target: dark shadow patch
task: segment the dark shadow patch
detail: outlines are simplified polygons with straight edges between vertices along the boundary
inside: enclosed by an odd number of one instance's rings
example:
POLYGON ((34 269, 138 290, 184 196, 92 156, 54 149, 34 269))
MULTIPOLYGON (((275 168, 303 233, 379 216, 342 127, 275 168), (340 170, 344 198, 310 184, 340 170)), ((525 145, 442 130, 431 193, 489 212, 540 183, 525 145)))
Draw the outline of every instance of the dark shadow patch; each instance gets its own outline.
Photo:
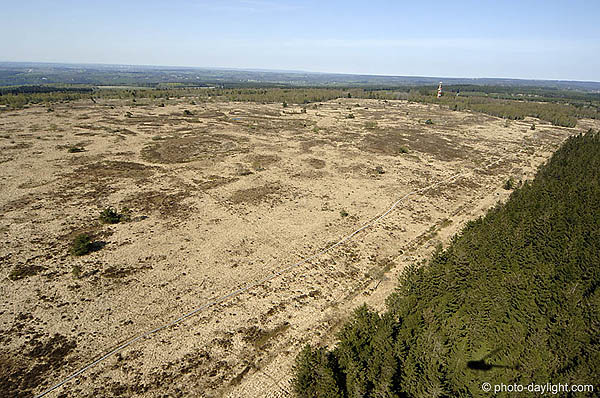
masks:
POLYGON ((467 362, 467 368, 477 371, 489 371, 495 368, 506 369, 518 369, 518 367, 511 366, 499 364, 495 364, 488 362, 488 358, 498 353, 499 351, 498 349, 489 353, 482 358, 478 360, 471 360, 467 362))
POLYGON ((16 199, 12 200, 1 206, 0 207, 0 211, 3 215, 8 212, 15 211, 23 210, 34 203, 40 200, 38 196, 32 195, 26 195, 16 199))
POLYGON ((42 266, 33 264, 19 264, 9 273, 8 278, 14 281, 17 280, 36 275, 41 272, 45 270, 46 268, 42 266))
POLYGON ((47 385, 46 380, 50 371, 55 371, 68 363, 67 358, 76 347, 76 343, 59 334, 47 339, 41 341, 37 334, 17 352, 0 355, 0 389, 2 396, 11 397, 24 397, 33 395, 33 390, 47 385))
POLYGON ((110 266, 100 274, 104 277, 114 279, 120 279, 136 273, 145 269, 151 269, 151 266, 144 266, 135 268, 129 267, 128 268, 122 267, 110 266))
POLYGON ((318 169, 322 169, 326 166, 326 162, 323 160, 315 158, 308 158, 310 159, 305 159, 304 162, 311 166, 313 168, 318 169))
POLYGON ((191 195, 189 191, 173 193, 166 193, 159 191, 150 191, 148 192, 140 192, 134 195, 126 197, 122 202, 122 205, 134 209, 136 209, 137 213, 149 213, 158 212, 161 216, 177 218, 187 218, 192 210, 191 206, 181 203, 191 195))
POLYGON ((311 139, 301 142, 300 145, 301 151, 305 153, 309 153, 312 152, 312 148, 315 147, 321 147, 327 145, 332 145, 329 140, 319 139, 311 139))
POLYGON ((239 330, 243 335, 242 339, 246 342, 251 344, 257 349, 264 347, 266 344, 270 343, 273 339, 287 331, 291 325, 289 322, 285 322, 272 329, 268 330, 264 330, 256 326, 252 326, 247 328, 243 328, 239 330))
POLYGON ((276 155, 254 154, 251 154, 246 157, 246 161, 250 163, 252 168, 257 171, 263 170, 267 168, 280 160, 280 157, 276 155))
POLYGON ((28 149, 34 146, 30 143, 17 143, 19 144, 1 146, 0 149, 2 152, 13 150, 28 149))
POLYGON ((236 386, 240 384, 245 376, 249 373, 250 370, 254 368, 254 364, 250 364, 246 366, 245 366, 243 370, 239 373, 230 381, 229 385, 232 386, 236 386))
POLYGON ((365 150, 369 152, 395 156, 403 153, 415 151, 432 155, 438 159, 446 161, 469 158, 473 156, 473 149, 460 143, 458 137, 452 137, 452 140, 447 140, 443 134, 435 131, 410 129, 401 131, 395 130, 385 130, 369 132, 362 140, 361 147, 365 150))
POLYGON ((199 160, 220 158, 248 151, 248 139, 224 134, 216 134, 212 135, 208 134, 188 137, 170 138, 157 142, 151 144, 142 150, 141 154, 144 159, 151 162, 156 163, 168 164, 173 163, 184 163, 199 160))
POLYGON ((234 204, 254 204, 254 205, 266 202, 273 204, 281 201, 282 193, 282 187, 276 184, 268 184, 262 186, 238 190, 230 197, 230 201, 234 204))
POLYGON ((239 179, 234 177, 229 178, 216 175, 212 175, 207 177, 207 179, 203 181, 195 179, 192 181, 197 185, 199 189, 204 190, 208 190, 220 187, 234 182, 239 179))
POLYGON ((110 180, 127 178, 134 179, 142 179, 147 178, 153 175, 157 168, 152 166, 148 166, 140 163, 124 161, 103 161, 85 165, 76 169, 73 173, 69 174, 68 176, 74 179, 84 180, 101 180, 110 179, 110 180))

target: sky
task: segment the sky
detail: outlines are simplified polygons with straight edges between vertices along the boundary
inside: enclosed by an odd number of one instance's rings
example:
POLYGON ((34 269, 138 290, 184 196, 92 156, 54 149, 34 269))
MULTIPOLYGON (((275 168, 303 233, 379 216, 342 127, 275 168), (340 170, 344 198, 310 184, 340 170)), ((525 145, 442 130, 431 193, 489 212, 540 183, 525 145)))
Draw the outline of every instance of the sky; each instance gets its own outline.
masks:
POLYGON ((265 69, 409 76, 468 77, 493 77, 600 81, 600 0, 536 1, 530 0, 427 1, 335 0, 223 0, 219 1, 193 0, 95 1, 91 0, 15 1, 0 0, 3 17, 0 26, 0 61, 88 63, 265 69))

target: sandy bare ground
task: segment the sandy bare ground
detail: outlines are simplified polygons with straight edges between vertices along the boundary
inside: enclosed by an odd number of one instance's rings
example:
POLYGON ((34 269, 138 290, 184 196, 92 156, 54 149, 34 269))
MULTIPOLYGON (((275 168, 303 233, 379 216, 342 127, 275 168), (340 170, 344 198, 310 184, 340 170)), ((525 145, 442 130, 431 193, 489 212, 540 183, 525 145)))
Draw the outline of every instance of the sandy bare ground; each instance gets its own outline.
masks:
POLYGON ((535 170, 567 136, 595 124, 588 120, 575 129, 554 127, 536 120, 536 130, 530 130, 531 120, 509 123, 484 115, 404 102, 347 99, 302 107, 247 103, 201 103, 172 99, 163 108, 151 103, 126 104, 120 101, 60 104, 50 112, 42 106, 0 114, 0 297, 1 387, 4 396, 26 396, 41 392, 126 340, 170 321, 202 305, 298 261, 335 242, 379 214, 404 195, 464 171, 464 177, 406 199, 381 222, 357 235, 348 243, 265 284, 205 310, 178 325, 137 342, 47 396, 115 396, 288 397, 294 356, 305 343, 331 343, 336 329, 356 305, 366 302, 380 310, 404 266, 425 259, 437 245, 445 243, 464 224, 510 194, 502 186, 510 175, 517 180, 531 178, 535 170), (69 256, 69 242, 79 232, 92 232, 101 249, 83 257, 69 256), (131 221, 103 226, 97 216, 106 206, 131 209, 131 221), (485 171, 478 169, 497 159, 501 161, 485 171), (84 152, 68 152, 73 146, 84 148, 84 152))

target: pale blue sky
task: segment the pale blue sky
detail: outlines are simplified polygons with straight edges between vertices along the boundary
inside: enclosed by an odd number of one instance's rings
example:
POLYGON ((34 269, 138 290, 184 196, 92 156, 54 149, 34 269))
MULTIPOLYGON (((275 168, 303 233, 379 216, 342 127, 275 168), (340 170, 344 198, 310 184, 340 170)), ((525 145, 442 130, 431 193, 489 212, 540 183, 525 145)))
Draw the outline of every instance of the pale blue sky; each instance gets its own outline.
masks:
POLYGON ((365 1, 221 0, 70 1, 64 0, 42 1, 18 1, 2 1, 0 29, 0 61, 25 61, 159 65, 246 68, 284 69, 327 72, 456 77, 495 77, 588 80, 600 81, 600 0, 542 1, 389 1, 373 0, 365 1))

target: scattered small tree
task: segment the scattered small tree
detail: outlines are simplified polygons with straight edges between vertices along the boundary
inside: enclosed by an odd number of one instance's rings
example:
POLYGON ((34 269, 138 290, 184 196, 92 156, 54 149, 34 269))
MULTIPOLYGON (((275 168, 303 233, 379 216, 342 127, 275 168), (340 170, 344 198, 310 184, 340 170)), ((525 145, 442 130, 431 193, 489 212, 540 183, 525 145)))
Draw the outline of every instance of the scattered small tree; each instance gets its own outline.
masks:
POLYGON ((511 177, 505 182, 504 187, 504 189, 507 190, 511 190, 515 188, 516 187, 516 183, 513 177, 511 177))
POLYGON ((71 245, 70 252, 73 255, 77 256, 81 256, 85 255, 89 253, 93 250, 93 244, 89 235, 84 233, 76 236, 71 245))
POLYGON ((74 265, 72 268, 72 273, 73 277, 78 278, 81 276, 81 267, 78 265, 74 265))
POLYGON ((108 224, 115 224, 120 222, 121 220, 121 216, 115 209, 111 207, 106 207, 100 214, 99 218, 101 222, 108 224))
POLYGON ((376 129, 377 127, 378 126, 376 121, 367 121, 364 126, 366 130, 367 129, 376 129))

